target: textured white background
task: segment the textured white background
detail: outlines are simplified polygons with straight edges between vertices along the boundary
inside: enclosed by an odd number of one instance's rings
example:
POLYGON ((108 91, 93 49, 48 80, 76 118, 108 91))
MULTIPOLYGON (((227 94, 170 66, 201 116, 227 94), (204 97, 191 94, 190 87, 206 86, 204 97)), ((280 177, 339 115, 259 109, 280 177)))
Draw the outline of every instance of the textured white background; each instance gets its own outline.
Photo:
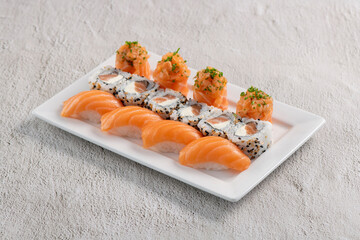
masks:
POLYGON ((360 132, 360 1, 250 1, 122 1, 0 1, 0 95, 1 99, 0 124, 0 239, 83 238, 159 239, 174 237, 180 239, 198 238, 211 239, 227 238, 232 239, 360 239, 360 150, 359 146, 360 132), (237 203, 230 203, 163 175, 62 131, 31 116, 31 110, 89 71, 112 54, 126 40, 138 40, 149 50, 161 54, 181 48, 181 53, 192 67, 198 69, 210 65, 222 70, 229 81, 243 87, 258 86, 279 100, 322 116, 327 120, 325 126, 309 141, 249 194, 237 203))

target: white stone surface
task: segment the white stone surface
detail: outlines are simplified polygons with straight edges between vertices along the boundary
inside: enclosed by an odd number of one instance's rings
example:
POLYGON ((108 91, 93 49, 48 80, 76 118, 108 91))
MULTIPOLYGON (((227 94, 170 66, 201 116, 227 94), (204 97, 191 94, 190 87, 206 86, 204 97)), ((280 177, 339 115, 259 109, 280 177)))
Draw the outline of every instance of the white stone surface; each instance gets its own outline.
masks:
POLYGON ((355 0, 343 1, 305 1, 301 0, 287 1, 114 1, 12 1, 0 0, 0 77, 1 81, 0 144, 0 239, 105 239, 109 238, 134 239, 360 239, 360 147, 360 2, 355 0), (31 116, 31 110, 80 77, 111 55, 126 40, 138 40, 149 50, 161 54, 181 47, 181 53, 193 68, 202 68, 209 65, 222 70, 229 81, 244 87, 258 86, 279 100, 322 116, 328 121, 320 131, 264 181, 239 202, 230 203, 163 175, 62 131, 31 116))

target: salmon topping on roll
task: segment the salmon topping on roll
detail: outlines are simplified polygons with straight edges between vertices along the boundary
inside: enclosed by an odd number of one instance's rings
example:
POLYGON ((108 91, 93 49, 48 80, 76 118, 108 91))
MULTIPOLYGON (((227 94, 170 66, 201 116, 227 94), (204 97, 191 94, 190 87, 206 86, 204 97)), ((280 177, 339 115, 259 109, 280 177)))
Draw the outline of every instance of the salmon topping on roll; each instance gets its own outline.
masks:
POLYGON ((198 72, 195 78, 194 87, 194 98, 196 101, 205 103, 210 106, 214 106, 223 110, 227 109, 228 105, 227 94, 227 89, 226 85, 228 80, 223 76, 223 73, 212 67, 208 67, 198 72))
POLYGON ((249 118, 257 120, 267 121, 272 122, 273 102, 273 98, 261 90, 252 86, 246 91, 240 94, 240 98, 237 103, 236 112, 240 117, 244 118, 249 118))
POLYGON ((187 85, 187 81, 190 74, 190 70, 188 68, 186 64, 186 60, 181 57, 178 52, 180 48, 176 50, 178 51, 168 53, 163 56, 161 61, 159 61, 155 70, 153 74, 154 80, 163 88, 169 88, 173 90, 181 92, 183 95, 187 96, 189 90, 187 85))
POLYGON ((115 65, 117 69, 121 69, 123 71, 128 72, 132 74, 136 74, 150 79, 150 66, 148 60, 149 56, 146 48, 141 46, 137 41, 131 42, 126 41, 124 45, 120 47, 117 52, 115 65))

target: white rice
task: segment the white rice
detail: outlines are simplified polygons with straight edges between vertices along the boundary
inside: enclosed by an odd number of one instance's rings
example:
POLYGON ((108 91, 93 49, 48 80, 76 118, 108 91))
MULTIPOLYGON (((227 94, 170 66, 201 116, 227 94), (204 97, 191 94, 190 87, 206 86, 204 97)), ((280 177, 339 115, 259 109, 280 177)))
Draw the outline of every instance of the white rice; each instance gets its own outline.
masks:
POLYGON ((108 133, 119 136, 134 138, 138 138, 137 139, 141 138, 141 129, 135 126, 130 126, 124 126, 111 129, 108 133))
POLYGON ((150 149, 154 151, 161 152, 168 152, 179 153, 186 145, 178 143, 168 141, 164 141, 164 142, 159 143, 149 148, 150 149))
POLYGON ((218 163, 212 162, 204 162, 206 163, 201 163, 192 165, 191 167, 200 169, 211 170, 223 170, 230 169, 226 166, 218 163))
POLYGON ((93 123, 97 123, 97 124, 101 122, 101 116, 97 111, 91 110, 86 110, 88 111, 84 111, 80 113, 79 112, 79 117, 82 119, 86 121, 89 121, 93 123))

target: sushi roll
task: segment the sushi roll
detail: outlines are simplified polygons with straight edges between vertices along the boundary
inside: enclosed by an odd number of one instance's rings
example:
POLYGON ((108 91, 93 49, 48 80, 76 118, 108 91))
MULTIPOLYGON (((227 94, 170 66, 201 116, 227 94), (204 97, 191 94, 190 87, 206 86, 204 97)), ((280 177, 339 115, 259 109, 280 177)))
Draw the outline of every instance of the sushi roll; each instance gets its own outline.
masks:
POLYGON ((101 116, 118 108, 123 107, 122 103, 111 94, 110 93, 98 90, 92 90, 88 91, 81 92, 70 98, 64 102, 63 108, 61 114, 62 117, 74 118, 82 120, 86 120, 95 123, 100 123, 101 116))
POLYGON ((187 103, 180 106, 178 110, 174 111, 170 116, 170 120, 180 121, 184 123, 194 127, 197 128, 197 124, 198 124, 200 120, 210 115, 214 107, 210 107, 203 103, 200 103, 191 99, 187 102, 187 103))
POLYGON ((187 84, 187 82, 191 72, 188 68, 186 64, 186 60, 183 59, 178 52, 179 52, 180 48, 179 48, 174 52, 170 52, 164 55, 158 63, 156 68, 153 73, 153 77, 156 82, 163 88, 167 88, 175 90, 180 92, 187 97, 189 90, 187 84))
POLYGON ((160 90, 148 96, 145 100, 145 106, 149 109, 156 113, 158 113, 162 118, 166 119, 170 119, 170 115, 176 110, 178 109, 181 104, 185 104, 187 100, 185 96, 179 92, 170 89, 166 89, 164 90, 160 89, 160 90))
POLYGON ((160 116, 153 112, 147 109, 137 106, 127 106, 120 108, 116 109, 103 115, 101 119, 101 130, 110 134, 120 136, 124 136, 136 138, 141 138, 141 133, 144 126, 149 123, 164 120, 160 116))
POLYGON ((236 110, 236 114, 243 118, 250 118, 258 120, 267 121, 272 122, 273 102, 272 97, 265 93, 261 90, 252 86, 246 90, 248 91, 240 93, 240 98, 237 103, 236 110))
POLYGON ((186 124, 180 122, 169 120, 163 120, 161 121, 153 122, 148 124, 143 128, 142 132, 143 148, 149 149, 160 152, 172 152, 177 153, 188 144, 193 141, 202 137, 203 136, 199 131, 192 127, 186 124))
POLYGON ((116 92, 118 86, 131 77, 131 74, 117 69, 110 66, 105 66, 107 67, 102 68, 96 72, 93 76, 90 77, 89 85, 91 90, 100 90, 108 92, 112 94, 116 92))
POLYGON ((272 124, 267 121, 262 121, 251 119, 246 118, 242 118, 241 120, 237 122, 233 128, 227 128, 226 132, 228 139, 238 146, 246 155, 252 159, 258 157, 263 153, 270 147, 272 140, 272 124))
POLYGON ((159 85, 153 81, 150 80, 144 77, 141 77, 137 75, 132 75, 132 77, 122 84, 119 87, 115 95, 117 98, 123 101, 124 105, 132 105, 143 106, 144 102, 148 95, 157 91, 159 87, 159 85))
POLYGON ((219 109, 215 108, 214 108, 210 114, 205 118, 200 121, 197 126, 202 133, 206 136, 217 136, 225 138, 227 138, 226 130, 234 126, 235 122, 235 118, 234 114, 228 111, 223 111, 219 109))
POLYGON ((228 140, 220 137, 208 136, 193 141, 180 151, 179 160, 180 164, 191 167, 196 168, 200 168, 210 170, 217 170, 232 169, 238 171, 244 171, 249 167, 251 162, 249 158, 234 144, 228 140))

